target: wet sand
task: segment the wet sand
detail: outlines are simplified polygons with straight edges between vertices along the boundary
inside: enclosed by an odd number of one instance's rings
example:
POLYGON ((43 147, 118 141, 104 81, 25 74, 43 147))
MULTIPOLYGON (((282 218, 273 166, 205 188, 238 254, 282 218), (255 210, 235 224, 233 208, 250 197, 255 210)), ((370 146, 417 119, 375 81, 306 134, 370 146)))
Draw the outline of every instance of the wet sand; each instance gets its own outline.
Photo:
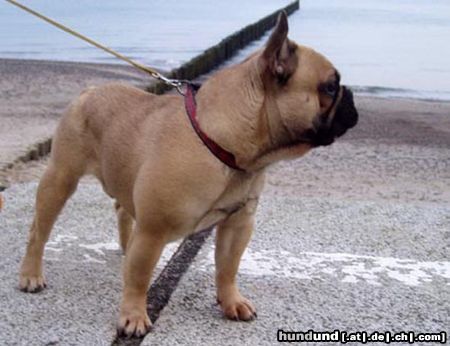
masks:
MULTIPOLYGON (((265 193, 267 197, 289 195, 347 198, 362 200, 369 199, 380 199, 404 201, 417 201, 450 204, 450 103, 401 99, 384 99, 372 97, 355 97, 360 114, 360 123, 330 147, 315 149, 303 158, 278 164, 271 168, 265 193)), ((34 144, 50 137, 65 107, 85 87, 113 81, 127 82, 142 88, 150 82, 148 76, 125 66, 113 65, 0 59, 0 186, 38 179, 46 163, 46 159, 24 163, 17 163, 11 168, 7 168, 22 153, 34 144)))

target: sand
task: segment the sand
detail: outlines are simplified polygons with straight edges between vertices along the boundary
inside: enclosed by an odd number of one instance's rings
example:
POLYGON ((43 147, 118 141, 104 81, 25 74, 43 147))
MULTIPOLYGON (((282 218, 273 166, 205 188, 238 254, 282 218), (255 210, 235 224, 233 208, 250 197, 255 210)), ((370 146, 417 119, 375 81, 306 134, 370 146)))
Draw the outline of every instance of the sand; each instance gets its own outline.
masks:
MULTIPOLYGON (((114 81, 132 83, 138 86, 143 86, 149 83, 148 77, 144 74, 126 66, 68 63, 25 60, 0 59, 0 172, 4 170, 19 157, 24 155, 34 144, 43 142, 52 136, 57 122, 68 103, 82 90, 88 86, 114 81)), ((0 175, 0 185, 7 183, 4 176, 0 175)))
MULTIPOLYGON (((333 196, 345 198, 366 199, 378 198, 405 201, 414 200, 441 203, 450 203, 450 103, 400 99, 384 99, 372 97, 356 97, 356 103, 360 113, 360 121, 358 125, 332 146, 314 150, 303 158, 278 164, 271 168, 265 194, 272 195, 333 196)), ((32 145, 51 137, 58 120, 67 104, 85 87, 113 81, 119 81, 143 87, 151 81, 147 76, 126 66, 96 64, 0 59, 0 120, 0 185, 8 186, 13 183, 38 179, 46 165, 46 160, 17 163, 11 168, 7 168, 32 145)))

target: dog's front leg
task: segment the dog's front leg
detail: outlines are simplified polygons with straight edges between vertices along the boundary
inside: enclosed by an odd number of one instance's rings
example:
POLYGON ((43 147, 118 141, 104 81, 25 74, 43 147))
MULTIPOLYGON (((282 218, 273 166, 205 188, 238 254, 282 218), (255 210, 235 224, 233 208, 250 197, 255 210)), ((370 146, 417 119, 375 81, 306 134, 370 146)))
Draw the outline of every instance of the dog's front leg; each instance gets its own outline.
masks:
POLYGON ((217 299, 226 317, 235 320, 251 320, 256 317, 256 311, 252 303, 240 294, 239 290, 236 283, 236 277, 241 257, 251 237, 254 225, 254 217, 257 201, 253 199, 238 211, 229 216, 226 220, 219 225, 217 229, 215 254, 216 270, 217 299))
POLYGON ((165 245, 165 240, 161 232, 156 232, 150 228, 141 226, 138 221, 135 232, 131 238, 131 242, 128 246, 126 254, 124 269, 124 286, 118 325, 118 331, 119 335, 132 336, 144 336, 150 329, 151 323, 146 310, 146 300, 148 287, 152 273, 165 245))

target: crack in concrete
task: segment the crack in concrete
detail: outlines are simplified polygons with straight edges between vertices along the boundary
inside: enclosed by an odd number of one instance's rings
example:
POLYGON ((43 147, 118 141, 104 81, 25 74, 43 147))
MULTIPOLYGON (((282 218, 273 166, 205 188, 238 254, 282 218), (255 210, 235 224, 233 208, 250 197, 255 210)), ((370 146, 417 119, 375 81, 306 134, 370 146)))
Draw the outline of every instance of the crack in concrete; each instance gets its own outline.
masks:
MULTIPOLYGON (((147 294, 147 311, 152 322, 154 324, 159 317, 161 312, 168 303, 179 282, 184 274, 189 268, 200 249, 212 232, 212 228, 210 228, 191 235, 184 240, 173 255, 158 277, 151 286, 147 294)), ((136 346, 140 345, 145 337, 129 339, 123 338, 116 336, 111 345, 114 346, 136 346)))

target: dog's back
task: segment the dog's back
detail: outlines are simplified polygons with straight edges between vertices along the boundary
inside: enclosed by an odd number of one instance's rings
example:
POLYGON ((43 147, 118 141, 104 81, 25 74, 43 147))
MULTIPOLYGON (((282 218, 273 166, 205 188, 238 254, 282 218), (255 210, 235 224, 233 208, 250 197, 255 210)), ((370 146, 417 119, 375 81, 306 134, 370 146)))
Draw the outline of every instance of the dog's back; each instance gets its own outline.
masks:
MULTIPOLYGON (((157 136, 157 131, 164 119, 163 115, 165 107, 171 107, 174 96, 158 96, 128 85, 114 83, 86 89, 71 104, 61 120, 56 132, 53 145, 52 156, 58 156, 58 151, 76 149, 77 157, 81 155, 86 162, 85 173, 92 173, 100 178, 103 173, 99 169, 103 161, 109 161, 116 162, 121 161, 122 156, 126 156, 129 166, 134 155, 139 155, 141 142, 139 134, 145 130, 147 140, 157 136), (113 160, 108 159, 110 155, 114 156, 113 160)), ((63 156, 67 156, 66 151, 63 156)))

